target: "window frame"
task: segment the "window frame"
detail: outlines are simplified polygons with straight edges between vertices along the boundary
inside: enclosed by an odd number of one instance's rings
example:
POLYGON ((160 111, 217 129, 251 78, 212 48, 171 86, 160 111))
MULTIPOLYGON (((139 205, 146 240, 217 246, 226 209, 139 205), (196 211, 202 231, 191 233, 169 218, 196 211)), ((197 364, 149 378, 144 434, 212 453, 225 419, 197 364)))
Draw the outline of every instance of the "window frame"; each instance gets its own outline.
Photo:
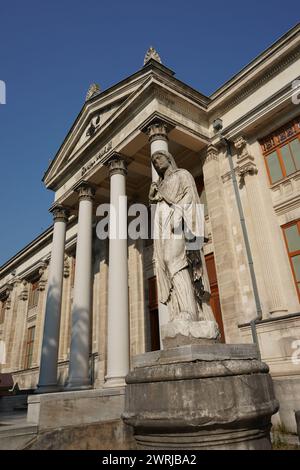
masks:
MULTIPOLYGON (((300 115, 299 117, 291 121, 284 126, 260 140, 261 149, 264 157, 265 165, 268 176, 269 181, 271 186, 275 185, 281 182, 285 179, 297 173, 300 169, 296 169, 293 173, 287 175, 283 158, 281 153, 281 149, 285 146, 290 144, 293 141, 297 139, 300 144, 300 115), (275 152, 276 152, 277 157, 280 167, 283 176, 278 181, 274 182, 272 180, 267 160, 270 155, 275 152), (285 134, 287 137, 282 140, 279 137, 285 134), (289 136, 288 135, 289 132, 293 132, 289 136)), ((293 152, 290 148, 291 156, 296 168, 293 152)))
POLYGON ((39 285, 40 280, 41 279, 37 278, 30 281, 30 289, 28 303, 28 310, 34 309, 34 308, 38 307, 39 299, 40 296, 39 285))
POLYGON ((298 297, 299 303, 300 301, 300 288, 298 285, 298 283, 294 267, 292 260, 293 257, 300 255, 300 249, 292 252, 289 251, 288 241, 286 235, 285 230, 290 227, 296 225, 297 225, 299 235, 300 237, 300 219, 296 219, 296 220, 290 222, 282 226, 281 226, 285 243, 286 248, 289 259, 290 266, 292 271, 294 281, 298 297))
POLYGON ((30 369, 32 366, 33 357, 33 353, 35 337, 35 326, 32 326, 27 329, 26 347, 25 352, 25 360, 24 369, 30 369))

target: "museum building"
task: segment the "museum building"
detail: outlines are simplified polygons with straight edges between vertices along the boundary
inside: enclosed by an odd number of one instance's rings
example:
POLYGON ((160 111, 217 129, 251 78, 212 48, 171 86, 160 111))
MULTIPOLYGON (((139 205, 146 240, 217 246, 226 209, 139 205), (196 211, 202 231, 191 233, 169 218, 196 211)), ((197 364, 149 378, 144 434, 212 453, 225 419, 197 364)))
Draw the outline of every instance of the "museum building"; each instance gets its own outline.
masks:
POLYGON ((205 207, 206 242, 204 248, 211 293, 211 305, 221 333, 221 341, 232 344, 257 342, 262 359, 269 366, 280 408, 275 420, 291 432, 297 430, 294 415, 300 406, 300 89, 300 25, 297 25, 208 97, 177 79, 175 73, 163 64, 157 52, 151 47, 146 54, 143 66, 135 73, 104 91, 96 84, 90 86, 83 107, 43 177, 46 188, 54 192, 54 202, 50 209, 54 224, 0 267, 0 337, 3 356, 0 371, 13 373, 14 380, 22 390, 37 390, 39 394, 63 391, 124 389, 125 379, 135 355, 162 348, 159 327, 168 321, 168 310, 158 302, 152 239, 117 237, 101 241, 97 235, 97 226, 102 217, 101 204, 111 203, 118 207, 119 224, 126 228, 132 217, 130 206, 137 203, 148 205, 149 186, 158 177, 151 164, 151 155, 158 150, 167 150, 172 154, 178 167, 186 169, 194 176, 200 198, 205 207), (118 203, 120 196, 127 196, 128 206, 118 203))

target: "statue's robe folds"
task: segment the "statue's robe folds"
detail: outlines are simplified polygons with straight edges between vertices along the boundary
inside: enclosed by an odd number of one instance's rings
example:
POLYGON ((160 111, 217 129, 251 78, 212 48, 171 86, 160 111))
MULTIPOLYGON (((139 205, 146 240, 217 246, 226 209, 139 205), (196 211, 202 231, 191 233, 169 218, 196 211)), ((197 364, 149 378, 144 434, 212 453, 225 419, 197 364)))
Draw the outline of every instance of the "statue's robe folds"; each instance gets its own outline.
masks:
POLYGON ((177 319, 195 321, 204 320, 215 321, 211 309, 208 303, 210 290, 206 271, 202 245, 204 234, 204 217, 195 182, 191 174, 183 169, 174 169, 158 181, 157 193, 153 199, 157 204, 154 225, 154 251, 159 301, 168 306, 170 321, 177 319), (182 220, 184 220, 185 229, 201 243, 195 252, 195 246, 186 241, 186 230, 182 231, 182 220), (201 294, 197 295, 197 281, 201 286, 201 294))

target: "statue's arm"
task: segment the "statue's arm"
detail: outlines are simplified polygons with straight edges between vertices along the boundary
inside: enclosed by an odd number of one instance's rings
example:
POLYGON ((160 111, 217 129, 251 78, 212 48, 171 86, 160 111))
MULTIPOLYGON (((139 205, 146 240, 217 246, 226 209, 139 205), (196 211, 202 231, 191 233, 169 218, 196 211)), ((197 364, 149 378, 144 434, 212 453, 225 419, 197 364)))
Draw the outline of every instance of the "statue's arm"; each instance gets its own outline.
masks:
POLYGON ((162 199, 158 191, 158 186, 156 182, 153 182, 150 187, 149 194, 149 201, 152 203, 156 203, 162 200, 162 199))

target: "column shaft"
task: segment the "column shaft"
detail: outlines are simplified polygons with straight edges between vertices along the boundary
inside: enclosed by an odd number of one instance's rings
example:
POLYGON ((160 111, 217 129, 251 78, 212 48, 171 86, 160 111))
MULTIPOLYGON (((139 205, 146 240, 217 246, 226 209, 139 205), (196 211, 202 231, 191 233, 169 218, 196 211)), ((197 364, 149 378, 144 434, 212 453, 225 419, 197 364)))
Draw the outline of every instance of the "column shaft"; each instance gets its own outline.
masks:
POLYGON ((53 210, 54 216, 54 222, 52 252, 49 271, 47 297, 41 358, 40 367, 40 372, 37 393, 45 393, 58 390, 57 379, 58 355, 60 322, 63 279, 63 271, 66 231, 67 215, 66 210, 60 207, 53 210))
POLYGON ((111 178, 110 183, 110 201, 111 205, 109 251, 108 308, 108 338, 106 387, 123 386, 125 383, 124 379, 129 370, 129 322, 128 299, 128 257, 127 234, 127 212, 126 189, 126 180, 125 182, 126 168, 125 162, 122 158, 118 157, 112 159, 109 164, 111 178), (116 213, 116 219, 111 215, 116 213))
POLYGON ((89 362, 90 350, 91 308, 92 259, 92 217, 94 192, 92 188, 85 184, 79 186, 79 208, 75 274, 73 306, 72 309, 72 323, 70 355, 68 385, 67 389, 85 389, 91 387, 89 362))

